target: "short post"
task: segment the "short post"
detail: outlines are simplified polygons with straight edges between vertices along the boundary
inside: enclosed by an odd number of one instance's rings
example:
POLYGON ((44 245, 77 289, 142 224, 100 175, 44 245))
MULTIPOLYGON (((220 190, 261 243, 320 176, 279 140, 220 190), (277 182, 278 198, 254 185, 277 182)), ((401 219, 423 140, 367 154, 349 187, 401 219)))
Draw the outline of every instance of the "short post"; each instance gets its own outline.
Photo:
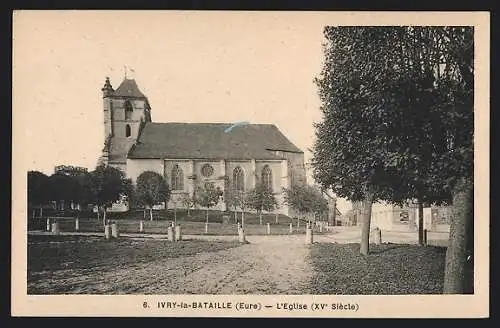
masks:
POLYGON ((291 222, 289 225, 289 233, 292 234, 293 232, 293 225, 291 222))
POLYGON ((307 223, 306 228, 306 236, 305 243, 308 244, 312 244, 313 242, 313 230, 309 223, 308 225, 307 223))
POLYGON ((78 231, 79 231, 79 220, 78 216, 75 220, 75 230, 78 231))
POLYGON ((208 223, 209 222, 205 223, 205 233, 208 233, 208 223))
POLYGON ((240 243, 245 243, 246 241, 244 230, 243 228, 239 227, 238 230, 238 239, 240 243))
POLYGON ((374 242, 376 245, 380 245, 382 241, 381 236, 381 229, 378 227, 377 226, 374 230, 374 242))
POLYGON ((425 229, 423 231, 423 245, 426 246, 427 246, 427 243, 428 231, 429 230, 425 229))
POLYGON ((57 235, 61 234, 60 233, 60 227, 59 222, 55 221, 57 222, 52 223, 52 234, 57 235))
POLYGON ((170 224, 170 227, 169 225, 167 231, 168 237, 168 241, 173 242, 174 240, 174 235, 173 228, 170 224))
POLYGON ((111 234, 113 238, 119 238, 119 232, 118 225, 116 222, 111 224, 111 234))
POLYGON ((46 229, 46 231, 51 231, 51 225, 50 218, 47 218, 46 229))
POLYGON ((180 225, 176 225, 175 228, 175 241, 180 241, 182 237, 181 234, 181 227, 180 225))
POLYGON ((104 231, 105 239, 108 240, 111 238, 111 226, 108 224, 107 223, 104 227, 104 231))
POLYGON ((271 231, 270 224, 268 221, 267 226, 267 234, 270 235, 271 231))
POLYGON ((143 220, 140 220, 139 231, 141 233, 145 232, 144 231, 144 224, 143 220))

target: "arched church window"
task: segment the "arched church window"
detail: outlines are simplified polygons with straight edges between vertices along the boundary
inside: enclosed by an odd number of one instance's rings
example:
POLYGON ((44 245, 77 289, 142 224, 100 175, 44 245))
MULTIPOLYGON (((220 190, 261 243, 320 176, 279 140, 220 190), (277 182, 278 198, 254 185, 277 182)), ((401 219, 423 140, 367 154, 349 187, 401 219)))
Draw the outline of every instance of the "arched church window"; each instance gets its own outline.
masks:
POLYGON ((241 167, 237 166, 233 171, 233 186, 232 186, 234 190, 243 191, 244 191, 244 173, 241 167))
POLYGON ((176 164, 172 169, 171 176, 171 182, 172 190, 184 190, 183 181, 184 183, 184 177, 182 169, 176 164))
POLYGON ((126 137, 130 137, 131 135, 131 128, 129 124, 127 124, 125 128, 125 131, 126 137))
POLYGON ((267 165, 263 167, 261 178, 263 187, 271 191, 273 190, 272 185, 272 172, 269 166, 267 165))
POLYGON ((130 119, 132 118, 133 108, 131 102, 127 100, 124 105, 125 109, 125 119, 130 119))

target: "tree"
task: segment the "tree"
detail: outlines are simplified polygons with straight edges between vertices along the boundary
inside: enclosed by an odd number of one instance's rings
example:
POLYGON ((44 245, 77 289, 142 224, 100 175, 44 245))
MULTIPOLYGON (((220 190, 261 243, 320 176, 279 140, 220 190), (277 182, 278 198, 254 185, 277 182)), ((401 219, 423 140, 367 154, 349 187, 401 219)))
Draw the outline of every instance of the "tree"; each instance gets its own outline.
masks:
POLYGON ((72 201, 76 201, 79 197, 79 184, 76 177, 62 173, 54 173, 48 178, 46 186, 47 197, 51 200, 55 201, 58 208, 62 201, 64 202, 64 206, 72 201))
MULTIPOLYGON (((396 203, 409 199, 430 203, 445 202, 452 199, 455 206, 461 207, 459 199, 472 199, 466 194, 471 194, 473 157, 473 29, 464 27, 327 27, 324 32, 328 42, 325 47, 325 64, 320 78, 316 80, 322 103, 323 121, 316 125, 316 141, 313 157, 314 176, 325 187, 331 187, 334 192, 353 201, 364 201, 364 216, 360 252, 367 255, 371 208, 373 200, 381 199, 396 203)), ((465 206, 459 210, 451 225, 450 246, 447 251, 447 267, 444 290, 459 290, 458 285, 467 258, 465 250, 472 220, 471 212, 465 206)))
POLYGON ((249 198, 247 192, 242 191, 238 191, 235 195, 236 206, 241 210, 241 224, 243 228, 245 226, 244 222, 245 218, 245 211, 249 206, 249 198))
POLYGON ((222 194, 220 189, 216 188, 213 183, 204 183, 203 185, 199 186, 196 191, 195 197, 196 203, 202 207, 206 207, 206 222, 208 225, 208 213, 209 209, 217 205, 219 201, 222 194))
POLYGON ((272 192, 272 191, 267 188, 262 184, 258 183, 256 187, 247 192, 246 201, 249 207, 255 210, 259 213, 259 221, 262 226, 262 211, 272 211, 277 205, 277 201, 272 192))
POLYGON ((437 93, 432 87, 432 70, 425 63, 434 58, 436 50, 430 46, 435 38, 435 28, 393 27, 349 27, 343 28, 327 27, 324 31, 329 43, 325 49, 326 59, 321 78, 316 80, 320 90, 324 120, 318 125, 314 164, 316 175, 325 187, 331 187, 337 193, 353 201, 364 200, 364 218, 360 251, 367 255, 372 201, 379 199, 397 203, 409 198, 436 200, 443 199, 437 177, 429 175, 429 168, 434 166, 437 160, 435 142, 442 144, 443 136, 439 134, 439 112, 435 111, 434 100, 438 100, 437 93), (336 162, 340 165, 327 167, 329 162, 336 162))
POLYGON ((189 218, 190 216, 190 209, 194 207, 195 206, 195 202, 194 197, 190 196, 190 194, 189 193, 185 193, 182 197, 181 201, 183 206, 186 208, 187 208, 187 214, 189 218))
POLYGON ((434 167, 434 172, 444 172, 443 176, 447 187, 451 193, 454 213, 450 228, 450 241, 446 255, 446 266, 444 282, 444 293, 448 294, 467 293, 473 293, 473 285, 474 277, 473 273, 474 263, 473 258, 474 248, 474 212, 473 208, 474 200, 473 194, 474 174, 474 71, 474 30, 470 27, 450 27, 443 30, 443 42, 446 50, 443 55, 447 68, 441 77, 439 84, 439 91, 444 100, 435 107, 443 113, 443 129, 446 136, 444 150, 439 158, 439 164, 434 167))
POLYGON ((309 216, 312 214, 319 214, 323 213, 328 210, 328 204, 326 199, 325 199, 320 191, 313 187, 308 185, 295 185, 288 189, 284 187, 284 194, 285 202, 302 216, 309 216))
POLYGON ((121 195, 130 191, 131 184, 122 171, 110 166, 98 165, 95 170, 90 173, 91 186, 92 190, 92 201, 97 205, 98 213, 98 219, 99 217, 99 211, 103 209, 103 225, 106 225, 106 212, 108 207, 114 202, 118 200, 121 195))
POLYGON ((76 199, 74 199, 78 202, 79 208, 84 207, 91 203, 93 198, 92 183, 92 179, 90 173, 84 172, 74 177, 77 183, 76 199))
POLYGON ((143 205, 145 208, 149 208, 150 216, 150 220, 153 220, 152 210, 153 206, 161 202, 167 203, 170 197, 170 190, 168 184, 162 176, 156 172, 150 171, 146 171, 137 176, 135 195, 139 204, 143 205))
POLYGON ((231 188, 227 185, 224 194, 224 200, 228 209, 233 209, 234 214, 235 224, 237 221, 237 209, 239 206, 241 202, 242 198, 242 191, 231 188))
POLYGON ((312 197, 312 212, 316 215, 320 216, 324 213, 328 211, 328 201, 324 198, 323 193, 319 190, 315 188, 311 188, 312 197))
MULTIPOLYGON (((33 207, 39 206, 40 210, 40 217, 44 216, 43 215, 43 205, 49 200, 47 196, 47 190, 46 190, 49 177, 43 173, 38 171, 29 171, 27 177, 27 194, 28 204, 33 207)), ((33 211, 33 217, 35 217, 35 213, 33 211)))

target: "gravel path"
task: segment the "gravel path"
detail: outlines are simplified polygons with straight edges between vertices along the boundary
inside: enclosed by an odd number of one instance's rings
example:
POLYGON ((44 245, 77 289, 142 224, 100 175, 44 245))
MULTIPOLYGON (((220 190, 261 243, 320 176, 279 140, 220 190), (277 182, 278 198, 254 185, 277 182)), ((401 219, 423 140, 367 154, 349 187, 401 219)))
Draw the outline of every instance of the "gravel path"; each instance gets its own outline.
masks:
POLYGON ((159 268, 166 266, 177 279, 170 279, 161 274, 158 283, 154 282, 142 290, 146 293, 199 294, 305 294, 312 276, 311 266, 307 262, 309 248, 301 242, 304 238, 281 238, 280 244, 278 239, 270 238, 261 240, 263 242, 247 244, 240 247, 213 253, 206 253, 192 257, 180 259, 175 263, 165 264, 158 263, 159 268))

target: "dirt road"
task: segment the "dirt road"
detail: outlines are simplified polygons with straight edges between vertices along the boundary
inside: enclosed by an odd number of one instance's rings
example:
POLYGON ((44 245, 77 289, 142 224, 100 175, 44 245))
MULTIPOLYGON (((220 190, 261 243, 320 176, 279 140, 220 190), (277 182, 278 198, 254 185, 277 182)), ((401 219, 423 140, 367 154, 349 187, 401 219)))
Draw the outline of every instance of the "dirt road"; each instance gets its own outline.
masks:
POLYGON ((267 238, 259 238, 251 243, 240 247, 213 253, 205 253, 192 258, 179 259, 178 263, 165 264, 175 275, 177 279, 166 279, 158 284, 154 283, 142 290, 147 293, 156 293, 158 289, 177 294, 182 293, 233 294, 300 294, 307 293, 308 287, 313 272, 308 262, 309 249, 303 242, 303 238, 299 238, 293 237, 267 238))
POLYGON ((211 294, 299 294, 308 293, 313 270, 309 263, 309 246, 304 244, 304 236, 256 236, 249 239, 250 243, 237 247, 214 252, 205 252, 190 256, 175 258, 160 257, 153 261, 143 262, 130 261, 125 265, 107 266, 105 268, 93 267, 71 270, 71 262, 67 270, 56 270, 52 272, 49 279, 38 279, 33 286, 37 290, 53 291, 57 294, 211 294))

